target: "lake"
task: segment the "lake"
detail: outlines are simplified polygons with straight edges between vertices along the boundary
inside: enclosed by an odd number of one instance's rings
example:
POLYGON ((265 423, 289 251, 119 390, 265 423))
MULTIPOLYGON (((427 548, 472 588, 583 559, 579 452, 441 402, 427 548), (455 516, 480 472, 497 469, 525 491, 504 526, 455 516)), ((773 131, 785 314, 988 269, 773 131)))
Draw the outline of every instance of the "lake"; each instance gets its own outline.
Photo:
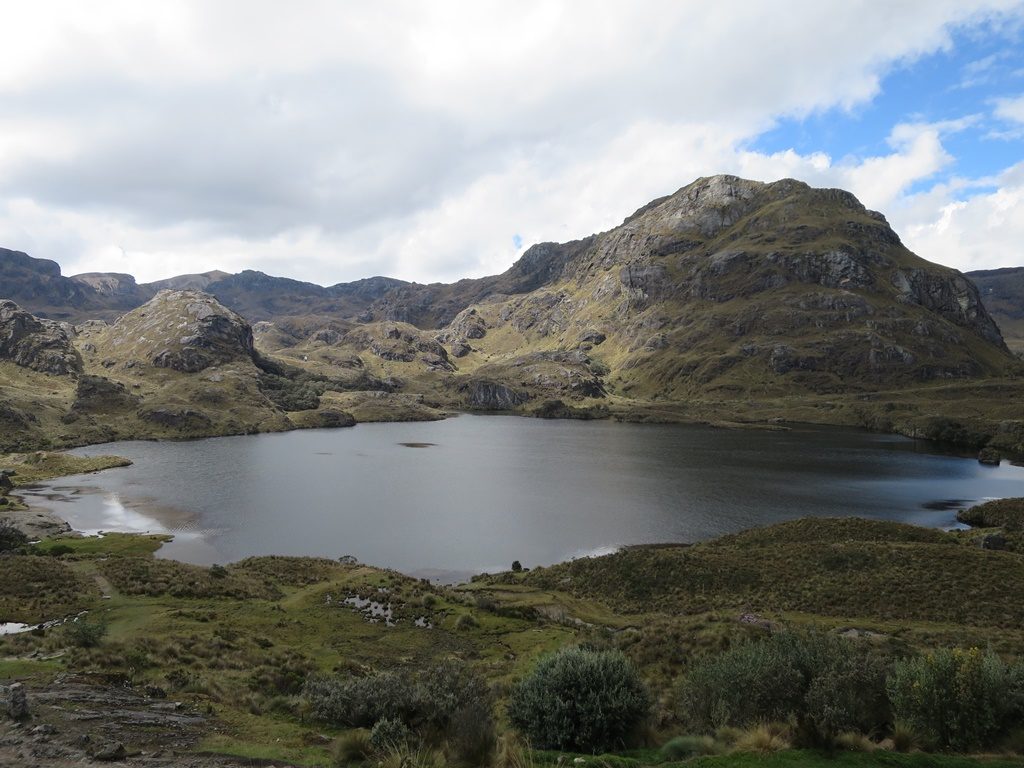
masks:
POLYGON ((75 450, 82 455, 117 454, 134 460, 134 466, 40 484, 26 494, 31 504, 51 510, 80 530, 171 532, 176 538, 159 555, 196 563, 226 563, 256 554, 343 556, 421 576, 451 580, 482 571, 507 569, 514 559, 529 567, 607 551, 628 543, 691 542, 800 516, 865 516, 936 526, 955 525, 955 508, 988 498, 1024 495, 1024 468, 1004 463, 997 468, 938 453, 923 441, 846 429, 799 427, 784 431, 718 429, 691 425, 651 425, 545 420, 506 416, 463 415, 439 422, 364 424, 351 428, 216 438, 185 442, 120 442, 75 450))

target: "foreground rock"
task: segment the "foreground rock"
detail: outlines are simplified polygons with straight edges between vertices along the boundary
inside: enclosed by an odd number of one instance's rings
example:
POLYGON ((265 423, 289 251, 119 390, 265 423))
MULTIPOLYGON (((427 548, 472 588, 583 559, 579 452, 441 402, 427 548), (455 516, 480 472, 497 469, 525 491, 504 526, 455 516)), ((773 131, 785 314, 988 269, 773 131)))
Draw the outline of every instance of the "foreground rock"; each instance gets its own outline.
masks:
MULTIPOLYGON (((208 727, 208 718, 177 704, 147 697, 139 692, 119 686, 101 686, 88 683, 68 675, 60 675, 49 685, 34 688, 29 692, 32 704, 30 728, 10 719, 0 722, 0 765, 9 766, 21 765, 52 768, 94 762, 113 762, 120 765, 175 766, 201 768, 230 764, 229 760, 181 754, 193 749, 208 727)), ((23 696, 26 690, 18 683, 0 690, 18 689, 23 696)), ((28 717, 27 709, 20 717, 28 717)))

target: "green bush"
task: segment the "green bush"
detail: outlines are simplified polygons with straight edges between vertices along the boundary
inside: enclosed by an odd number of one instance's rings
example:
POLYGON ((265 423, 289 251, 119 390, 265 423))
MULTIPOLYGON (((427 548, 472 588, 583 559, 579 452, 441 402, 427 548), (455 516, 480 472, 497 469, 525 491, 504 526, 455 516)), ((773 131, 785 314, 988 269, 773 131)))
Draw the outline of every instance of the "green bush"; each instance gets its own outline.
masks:
POLYGON ((69 641, 75 646, 83 648, 91 648, 99 645, 107 633, 108 629, 107 623, 102 620, 90 620, 82 616, 66 624, 66 635, 69 641))
POLYGON ((829 743, 840 733, 854 730, 864 733, 884 728, 891 721, 885 685, 887 664, 865 645, 830 635, 780 632, 760 641, 736 646, 717 656, 708 658, 694 665, 680 687, 679 699, 681 719, 696 730, 707 733, 723 726, 747 728, 762 722, 795 720, 798 740, 814 746, 829 743))
POLYGON ((465 709, 476 713, 476 717, 491 720, 491 691, 486 681, 474 672, 466 663, 455 660, 445 660, 427 669, 418 676, 415 687, 415 712, 418 722, 413 723, 418 726, 427 726, 437 730, 449 730, 455 718, 465 709))
POLYGON ((410 686, 397 675, 392 673, 379 673, 368 677, 337 678, 325 676, 315 676, 308 679, 303 690, 305 698, 309 701, 314 718, 336 725, 352 727, 371 727, 383 719, 407 720, 414 709, 413 691, 410 686))
POLYGON ((26 545, 28 541, 28 537, 9 520, 5 519, 0 519, 0 552, 15 551, 26 545))
POLYGON ((497 741, 497 732, 490 700, 486 702, 474 702, 457 710, 450 720, 447 729, 448 755, 453 764, 473 767, 493 765, 497 741))
POLYGON ((684 735, 675 737, 667 742, 661 747, 660 754, 665 761, 674 762, 683 760, 698 756, 714 754, 717 750, 715 739, 709 736, 684 735))
POLYGON ((375 723, 370 733, 370 742, 374 750, 379 753, 399 749, 406 746, 410 742, 411 734, 407 726, 401 720, 393 718, 383 718, 375 723))
POLYGON ((648 693, 636 670, 621 652, 567 648, 541 659, 533 671, 512 690, 508 704, 509 721, 538 748, 598 752, 622 748, 647 715, 650 704, 648 693))
POLYGON ((896 664, 887 686, 895 717, 942 748, 964 751, 992 746, 1018 724, 1024 711, 1024 669, 1006 664, 993 653, 977 650, 945 649, 912 658, 896 664))
POLYGON ((427 668, 414 677, 387 672, 378 673, 365 677, 346 677, 313 676, 306 680, 303 693, 315 718, 338 726, 359 727, 372 727, 382 720, 398 720, 411 730, 426 730, 436 734, 451 733, 459 720, 465 721, 467 712, 484 727, 489 727, 492 721, 491 688, 467 664, 454 660, 448 660, 427 668))

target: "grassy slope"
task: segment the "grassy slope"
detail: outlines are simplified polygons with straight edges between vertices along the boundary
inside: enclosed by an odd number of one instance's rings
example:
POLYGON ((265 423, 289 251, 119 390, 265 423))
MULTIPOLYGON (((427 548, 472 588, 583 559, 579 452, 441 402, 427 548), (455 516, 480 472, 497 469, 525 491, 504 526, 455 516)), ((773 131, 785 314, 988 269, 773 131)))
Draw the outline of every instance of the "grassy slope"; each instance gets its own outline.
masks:
MULTIPOLYGON (((211 707, 222 725, 202 746, 208 750, 316 764, 326 761, 326 745, 312 735, 335 732, 301 719, 294 701, 262 686, 262 681, 283 670, 357 671, 372 668, 413 669, 449 655, 465 659, 497 684, 507 684, 522 675, 544 651, 582 640, 621 647, 639 666, 660 701, 692 659, 764 631, 759 621, 878 632, 893 646, 990 645, 1008 654, 1024 654, 1024 635, 1018 602, 1008 597, 1024 590, 1024 558, 1011 552, 982 552, 955 535, 886 523, 803 520, 691 547, 647 547, 520 574, 486 577, 456 588, 439 588, 388 571, 318 559, 256 558, 226 567, 224 572, 150 558, 158 540, 125 535, 44 543, 43 551, 62 543, 74 551, 58 558, 34 555, 0 558, 0 620, 36 621, 86 610, 109 621, 110 635, 98 649, 73 649, 58 660, 33 661, 36 650, 47 656, 66 647, 64 630, 0 638, 0 677, 46 680, 62 668, 164 687, 172 697, 211 707), (352 594, 389 600, 396 609, 397 627, 371 623, 339 601, 352 594), (429 617, 432 629, 412 625, 419 616, 429 617), (455 625, 467 613, 476 620, 469 626, 455 625), (757 623, 740 621, 740 615, 755 613, 757 623)), ((886 756, 892 765, 969 765, 963 761, 886 756)), ((817 756, 790 752, 766 765, 812 765, 817 756)), ((743 758, 705 758, 708 766, 744 765, 743 758)), ((850 766, 873 764, 863 757, 843 756, 850 766)))

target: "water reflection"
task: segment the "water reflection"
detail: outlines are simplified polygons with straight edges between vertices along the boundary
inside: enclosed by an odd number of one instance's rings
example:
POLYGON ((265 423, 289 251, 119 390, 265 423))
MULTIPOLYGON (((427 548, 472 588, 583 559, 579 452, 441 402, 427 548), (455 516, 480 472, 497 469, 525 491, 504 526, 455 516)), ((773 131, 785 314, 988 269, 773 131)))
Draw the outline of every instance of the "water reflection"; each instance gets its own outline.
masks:
POLYGON ((787 431, 719 430, 696 426, 549 421, 509 417, 464 416, 440 422, 359 425, 350 429, 305 431, 181 442, 131 442, 80 449, 85 454, 116 453, 133 459, 135 465, 39 487, 33 502, 63 516, 77 529, 172 532, 176 539, 160 553, 197 563, 230 562, 252 554, 352 555, 364 562, 447 578, 509 566, 514 559, 530 566, 606 551, 625 544, 699 540, 744 528, 805 515, 861 515, 938 526, 954 525, 957 503, 1024 494, 1024 469, 1013 466, 986 467, 970 460, 932 453, 920 442, 856 431, 804 428, 787 431))

